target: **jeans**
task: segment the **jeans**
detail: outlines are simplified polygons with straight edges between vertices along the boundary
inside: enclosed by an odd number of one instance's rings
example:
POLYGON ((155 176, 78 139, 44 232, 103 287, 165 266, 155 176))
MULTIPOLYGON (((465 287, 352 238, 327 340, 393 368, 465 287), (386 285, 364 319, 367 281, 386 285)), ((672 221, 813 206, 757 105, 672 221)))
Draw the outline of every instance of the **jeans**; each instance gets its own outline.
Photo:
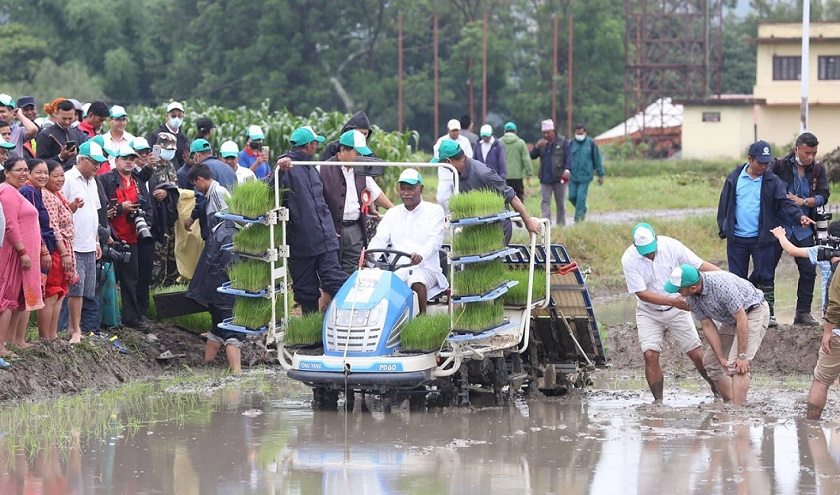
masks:
MULTIPOLYGON (((91 332, 98 333, 100 328, 100 316, 98 295, 93 298, 83 297, 83 301, 80 326, 82 332, 87 333, 91 332)), ((68 329, 69 325, 69 312, 68 301, 69 297, 65 297, 63 301, 59 316, 58 327, 59 331, 64 331, 68 329)))
MULTIPOLYGON (((810 313, 813 300, 816 276, 816 266, 811 264, 809 258, 804 258, 796 257, 794 259, 797 265, 799 275, 797 291, 797 296, 796 313, 810 313)), ((795 246, 804 248, 815 246, 813 235, 801 240, 793 236, 789 240, 795 246)), ((775 257, 774 270, 777 265, 782 255, 782 248, 778 243, 775 247, 775 257)))

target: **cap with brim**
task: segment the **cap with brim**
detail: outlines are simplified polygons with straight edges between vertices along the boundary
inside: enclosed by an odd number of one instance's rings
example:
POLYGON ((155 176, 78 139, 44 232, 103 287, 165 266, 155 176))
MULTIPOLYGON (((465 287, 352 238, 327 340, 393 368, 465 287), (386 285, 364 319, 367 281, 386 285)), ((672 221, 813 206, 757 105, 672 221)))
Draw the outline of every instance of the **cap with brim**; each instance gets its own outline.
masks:
POLYGON ((79 145, 79 156, 82 156, 90 158, 95 161, 101 163, 106 161, 108 159, 104 156, 102 147, 94 141, 95 137, 94 139, 88 140, 79 145))
POLYGON ((449 139, 442 142, 438 150, 438 157, 431 160, 431 163, 438 163, 446 159, 452 158, 462 152, 460 145, 456 141, 449 139))
POLYGON ((208 118, 204 117, 197 120, 196 125, 198 129, 202 131, 206 131, 212 129, 216 127, 212 120, 208 118))
POLYGON ((178 102, 171 102, 166 108, 166 112, 168 113, 172 111, 173 110, 179 110, 183 112, 184 112, 184 109, 182 105, 178 102))
POLYGON ((0 138, 0 147, 1 147, 8 150, 15 149, 16 145, 10 142, 8 142, 0 138))
POLYGON ((111 107, 109 117, 115 119, 127 116, 125 108, 119 105, 115 105, 111 107))
POLYGON ((130 142, 130 147, 137 151, 151 149, 148 142, 145 138, 141 137, 136 137, 130 142))
POLYGON ((238 156, 240 151, 237 145, 234 141, 226 141, 221 144, 219 151, 219 155, 224 158, 233 157, 238 156))
POLYGON ((74 110, 77 111, 83 111, 83 108, 81 102, 80 103, 77 99, 71 98, 67 100, 70 101, 74 106, 74 110))
POLYGON ((398 182, 403 183, 414 185, 423 183, 422 176, 417 170, 409 168, 404 170, 399 177, 398 182))
POLYGON ((511 122, 507 122, 504 127, 505 132, 510 131, 516 131, 517 129, 515 123, 511 122))
POLYGON ((481 137, 485 137, 492 136, 492 128, 490 125, 486 124, 480 128, 480 135, 481 137))
POLYGON ((296 146, 303 146, 315 141, 320 142, 318 143, 324 142, 325 138, 323 136, 317 135, 313 129, 309 126, 304 126, 294 130, 289 140, 296 146))
POLYGON ((139 156, 136 150, 129 146, 128 147, 124 147, 120 149, 118 153, 114 156, 119 157, 126 157, 133 156, 137 157, 139 156))
POLYGON ((105 148, 104 142, 104 136, 102 135, 97 135, 90 139, 93 143, 94 143, 98 144, 103 152, 108 154, 109 155, 114 155, 114 153, 110 150, 105 148))
POLYGON ((17 103, 20 108, 24 108, 30 106, 35 106, 36 104, 35 98, 31 96, 23 96, 18 99, 17 103))
POLYGON ((256 125, 252 125, 248 127, 247 134, 248 138, 254 141, 264 140, 265 138, 264 134, 260 126, 256 125))
POLYGON ((459 120, 455 119, 452 119, 448 121, 447 125, 447 129, 451 131, 452 130, 459 130, 461 129, 461 125, 459 120))
POLYGON ((202 152, 211 150, 212 148, 211 144, 205 139, 200 138, 193 141, 190 146, 190 153, 202 152))
POLYGON ((13 108, 12 109, 16 108, 16 104, 14 99, 9 95, 4 93, 3 93, 1 94, 0 95, 0 105, 1 105, 13 108))
POLYGON ((349 130, 342 134, 339 139, 339 144, 345 146, 352 148, 361 155, 365 156, 370 155, 373 153, 371 149, 366 146, 366 139, 364 135, 357 130, 349 130))
POLYGON ((657 249, 657 237, 652 227, 646 223, 639 223, 634 227, 632 232, 633 238, 633 242, 639 254, 643 256, 655 252, 657 249))
POLYGON ((772 162, 772 149, 769 143, 760 139, 751 145, 749 151, 749 156, 753 157, 758 163, 765 164, 772 162))
POLYGON ((700 280, 700 276, 698 270, 693 266, 686 264, 681 264, 672 271, 668 281, 665 283, 664 288, 667 293, 676 293, 682 288, 689 287, 695 284, 700 280))

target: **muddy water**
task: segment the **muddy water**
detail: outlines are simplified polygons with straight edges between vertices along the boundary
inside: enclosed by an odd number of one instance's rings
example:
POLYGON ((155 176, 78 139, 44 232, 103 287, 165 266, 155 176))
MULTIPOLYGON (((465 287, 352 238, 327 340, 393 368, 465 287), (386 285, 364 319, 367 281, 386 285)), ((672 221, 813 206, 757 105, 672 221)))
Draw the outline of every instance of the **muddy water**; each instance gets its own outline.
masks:
POLYGON ((802 390, 757 389, 751 396, 752 406, 737 411, 710 400, 695 383, 686 382, 680 390, 667 390, 666 405, 652 406, 645 390, 612 390, 625 383, 619 375, 599 389, 562 398, 519 400, 505 406, 417 413, 398 408, 386 414, 371 400, 371 412, 351 412, 312 412, 303 396, 285 399, 272 392, 247 392, 235 387, 176 401, 178 410, 167 412, 154 407, 158 395, 130 407, 150 412, 126 418, 126 407, 117 403, 102 427, 82 434, 59 435, 35 448, 9 439, 17 433, 6 432, 0 452, 0 493, 151 494, 510 494, 619 494, 840 493, 840 424, 804 422, 800 418, 802 390))

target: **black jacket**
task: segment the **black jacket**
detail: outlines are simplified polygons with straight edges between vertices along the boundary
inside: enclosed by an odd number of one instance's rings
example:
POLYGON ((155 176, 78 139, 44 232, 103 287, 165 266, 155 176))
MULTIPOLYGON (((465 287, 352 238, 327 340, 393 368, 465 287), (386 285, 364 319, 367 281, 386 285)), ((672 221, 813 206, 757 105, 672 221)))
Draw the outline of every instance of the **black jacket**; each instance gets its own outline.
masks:
POLYGON ((36 136, 36 157, 40 159, 51 159, 61 163, 64 170, 66 171, 73 167, 76 161, 74 156, 66 161, 60 160, 59 153, 68 141, 75 141, 77 149, 80 144, 88 140, 88 135, 76 129, 72 128, 66 130, 57 125, 53 125, 40 131, 36 136))
MULTIPOLYGON (((821 162, 815 160, 811 166, 805 167, 805 175, 809 182, 812 196, 816 198, 816 203, 814 207, 809 208, 807 214, 811 219, 815 219, 816 207, 822 206, 828 203, 830 193, 830 189, 825 167, 821 162)), ((784 157, 776 159, 771 165, 771 170, 781 179, 786 183, 788 192, 790 192, 790 185, 794 182, 795 151, 784 157)))
MULTIPOLYGON (((147 188, 146 183, 149 177, 147 173, 148 168, 144 168, 139 171, 133 173, 132 175, 137 184, 139 197, 145 202, 143 208, 143 215, 150 229, 154 224, 153 215, 152 199, 147 188)), ((117 188, 122 187, 122 182, 116 169, 99 176, 100 181, 105 194, 109 201, 116 196, 117 188)), ((124 215, 122 205, 117 203, 117 215, 124 215)))
POLYGON ((154 146, 157 142, 158 136, 161 132, 165 132, 173 134, 176 138, 177 143, 176 148, 176 152, 174 160, 176 170, 185 164, 184 155, 189 152, 190 142, 186 136, 182 133, 180 128, 177 133, 173 133, 164 123, 157 129, 152 132, 147 136, 147 140, 150 146, 154 146))
MULTIPOLYGON (((341 134, 349 130, 358 129, 366 129, 369 131, 368 138, 369 139, 373 132, 371 124, 365 113, 360 111, 354 114, 345 124, 340 133, 341 134)), ((320 156, 319 161, 326 161, 331 157, 336 155, 341 147, 337 139, 327 144, 320 156)), ((375 157, 375 153, 371 156, 375 157)))

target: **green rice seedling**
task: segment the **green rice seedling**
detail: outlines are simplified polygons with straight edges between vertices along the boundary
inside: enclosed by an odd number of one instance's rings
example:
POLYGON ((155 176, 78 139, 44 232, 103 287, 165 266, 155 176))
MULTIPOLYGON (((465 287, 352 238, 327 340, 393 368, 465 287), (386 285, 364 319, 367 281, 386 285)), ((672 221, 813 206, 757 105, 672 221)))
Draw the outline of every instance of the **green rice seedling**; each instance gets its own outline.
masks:
POLYGON ((466 226, 453 236, 452 245, 453 256, 461 256, 483 254, 503 248, 503 242, 504 236, 502 228, 499 223, 466 226))
POLYGON ((498 287, 505 279, 507 271, 502 260, 495 260, 487 263, 471 264, 465 265, 463 269, 455 272, 453 290, 454 294, 459 296, 470 295, 480 295, 498 287))
MULTIPOLYGON (((269 226, 260 224, 251 224, 240 230, 233 236, 234 248, 237 251, 254 254, 261 254, 268 250, 270 241, 270 231, 269 226)), ((282 230, 278 225, 275 229, 275 246, 281 245, 282 241, 282 230)))
MULTIPOLYGON (((257 329, 265 326, 269 324, 271 317, 271 303, 270 299, 262 298, 236 297, 233 312, 233 324, 253 329, 257 329)), ((277 312, 276 316, 278 320, 283 317, 283 307, 281 295, 277 295, 277 312)))
POLYGON ((401 339, 401 347, 405 350, 432 350, 440 348, 445 339, 449 335, 450 329, 450 317, 447 313, 437 315, 420 315, 414 318, 405 325, 402 330, 400 335, 401 339))
POLYGON ((449 206, 452 220, 468 218, 480 217, 504 212, 504 198, 495 191, 483 190, 474 190, 467 193, 452 195, 449 200, 449 206))
POLYGON ((231 282, 231 286, 238 289, 254 292, 266 289, 271 284, 271 278, 270 265, 262 261, 243 258, 232 265, 227 271, 231 282))
MULTIPOLYGON (((528 269, 511 269, 506 271, 505 278, 510 281, 517 281, 520 283, 509 289, 503 297, 503 303, 513 305, 524 305, 527 301, 528 284, 529 274, 528 269)), ((544 298, 545 294, 546 276, 545 271, 538 266, 535 266, 533 291, 532 301, 536 301, 544 298)))
POLYGON ((230 199, 228 201, 228 208, 230 212, 247 217, 254 218, 259 217, 274 208, 274 195, 268 184, 262 181, 252 180, 236 185, 232 190, 230 199))
POLYGON ((323 330, 324 314, 320 313, 312 313, 297 317, 291 317, 285 335, 285 344, 294 345, 314 343, 320 343, 323 339, 323 330))
MULTIPOLYGON (((210 331, 213 325, 209 312, 202 312, 170 318, 163 320, 179 326, 195 334, 199 334, 210 331)), ((178 284, 170 286, 154 288, 151 294, 162 293, 169 293, 185 291, 189 288, 184 284, 178 284)), ((159 320, 156 309, 154 297, 150 297, 150 306, 147 312, 147 318, 154 320, 159 320)))
POLYGON ((494 301, 492 302, 470 303, 471 304, 456 305, 454 309, 454 328, 458 330, 471 331, 475 332, 500 325, 504 319, 504 308, 501 302, 494 301))

